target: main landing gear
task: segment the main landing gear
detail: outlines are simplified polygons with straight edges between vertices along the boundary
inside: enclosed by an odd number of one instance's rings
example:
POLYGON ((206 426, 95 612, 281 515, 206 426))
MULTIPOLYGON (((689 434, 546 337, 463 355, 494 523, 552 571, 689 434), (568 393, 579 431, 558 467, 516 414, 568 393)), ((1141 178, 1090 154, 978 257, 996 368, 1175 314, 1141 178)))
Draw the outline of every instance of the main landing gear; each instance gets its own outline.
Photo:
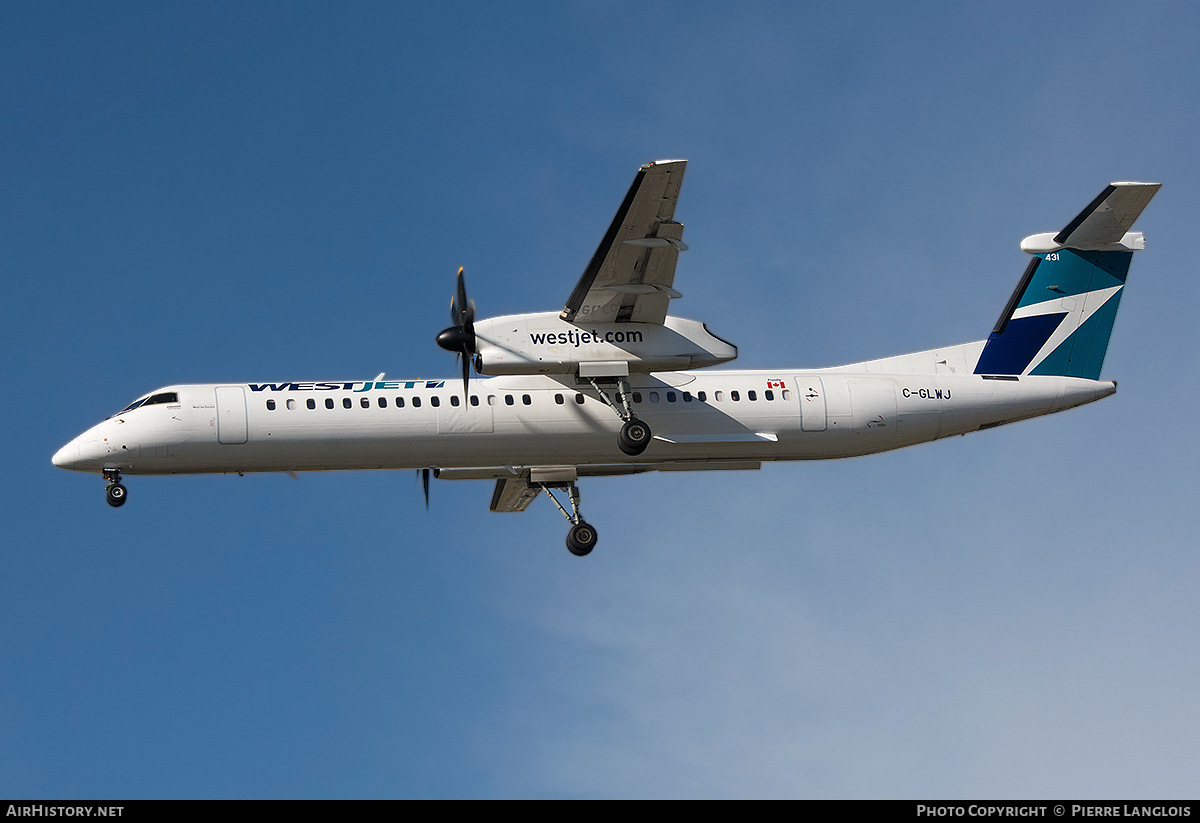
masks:
POLYGON ((648 424, 636 417, 631 408, 629 400, 631 392, 628 381, 622 377, 617 383, 617 394, 621 407, 614 404, 600 386, 595 378, 588 379, 601 398, 624 422, 618 437, 618 446, 624 454, 635 457, 645 451, 652 439, 652 433, 648 424))
POLYGON ((126 488, 120 483, 121 477, 118 469, 105 469, 102 474, 108 482, 106 490, 106 498, 109 505, 115 507, 120 507, 125 503, 127 496, 126 488))
POLYGON ((584 521, 579 512, 579 503, 580 497, 578 489, 574 482, 566 483, 549 483, 539 484, 545 491, 566 518, 573 524, 566 538, 566 544, 570 552, 576 556, 585 556, 591 552, 598 540, 598 534, 594 527, 584 521), (567 490, 571 509, 570 514, 552 491, 556 488, 567 490))

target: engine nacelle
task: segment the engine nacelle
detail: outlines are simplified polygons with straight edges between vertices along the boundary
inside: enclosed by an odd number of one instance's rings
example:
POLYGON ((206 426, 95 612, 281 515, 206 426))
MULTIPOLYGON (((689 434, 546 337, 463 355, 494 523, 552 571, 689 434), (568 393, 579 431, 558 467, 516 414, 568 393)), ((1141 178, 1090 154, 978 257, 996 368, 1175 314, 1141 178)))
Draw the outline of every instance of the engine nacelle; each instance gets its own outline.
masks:
POLYGON ((733 360, 738 353, 735 346, 711 334, 702 322, 667 316, 664 325, 637 323, 575 323, 564 321, 554 312, 499 317, 475 322, 477 372, 486 375, 551 374, 577 373, 583 367, 585 376, 600 376, 700 368, 733 360))

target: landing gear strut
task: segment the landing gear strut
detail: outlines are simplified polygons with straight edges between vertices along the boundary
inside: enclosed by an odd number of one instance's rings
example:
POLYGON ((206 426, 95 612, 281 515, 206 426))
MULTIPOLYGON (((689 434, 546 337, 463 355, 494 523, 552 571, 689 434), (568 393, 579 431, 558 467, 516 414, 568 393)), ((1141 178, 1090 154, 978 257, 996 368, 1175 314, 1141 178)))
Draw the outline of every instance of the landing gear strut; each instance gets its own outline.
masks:
POLYGON ((637 418, 633 412, 629 402, 631 393, 628 381, 623 378, 619 379, 617 385, 618 390, 617 395, 622 406, 615 405, 601 388, 595 378, 588 379, 601 398, 624 422, 618 437, 618 445, 622 452, 630 456, 637 456, 644 452, 652 439, 652 433, 648 424, 637 418))
POLYGON ((574 556, 585 556, 591 552, 598 540, 598 534, 594 527, 584 521, 579 513, 579 503, 580 497, 578 489, 574 482, 538 484, 547 491, 548 495, 566 518, 573 524, 566 538, 566 543, 569 550, 574 556), (552 491, 556 488, 567 490, 571 509, 570 514, 552 491))
POLYGON ((106 490, 106 499, 109 505, 115 507, 120 507, 125 503, 127 496, 126 488, 120 483, 120 475, 119 470, 113 469, 105 469, 102 474, 108 482, 106 490))

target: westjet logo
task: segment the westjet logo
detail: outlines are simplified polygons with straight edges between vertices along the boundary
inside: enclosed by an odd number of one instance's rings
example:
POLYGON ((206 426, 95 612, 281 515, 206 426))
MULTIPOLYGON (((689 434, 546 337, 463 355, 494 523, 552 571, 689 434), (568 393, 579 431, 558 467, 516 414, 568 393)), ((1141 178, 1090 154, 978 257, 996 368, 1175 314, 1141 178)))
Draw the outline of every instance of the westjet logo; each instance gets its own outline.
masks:
POLYGON ((597 343, 643 343, 643 331, 608 331, 602 333, 594 330, 590 332, 583 331, 579 332, 573 331, 552 333, 530 333, 531 342, 535 345, 564 345, 573 344, 575 348, 586 344, 597 343))
POLYGON ((372 381, 328 382, 319 383, 307 382, 248 384, 253 392, 269 391, 332 391, 343 390, 357 393, 369 391, 373 388, 377 390, 391 390, 421 388, 436 389, 444 387, 445 380, 411 380, 407 381, 372 381))

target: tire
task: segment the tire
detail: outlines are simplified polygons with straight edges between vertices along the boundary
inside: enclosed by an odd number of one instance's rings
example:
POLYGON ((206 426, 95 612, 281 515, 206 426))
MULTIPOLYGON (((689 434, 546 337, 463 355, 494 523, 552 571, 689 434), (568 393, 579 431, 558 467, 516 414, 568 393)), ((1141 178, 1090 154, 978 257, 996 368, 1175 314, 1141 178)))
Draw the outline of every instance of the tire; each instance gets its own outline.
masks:
POLYGON ((582 557, 590 553, 598 541, 598 535, 595 529, 587 523, 581 521, 569 531, 566 541, 568 549, 573 555, 582 557))
POLYGON ((650 427, 645 422, 635 418, 626 422, 621 428, 618 438, 618 445, 622 452, 630 456, 637 456, 644 452, 652 439, 652 433, 650 427))
POLYGON ((108 485, 106 492, 106 498, 109 505, 115 507, 120 507, 126 502, 127 494, 125 487, 119 483, 113 483, 108 485))

